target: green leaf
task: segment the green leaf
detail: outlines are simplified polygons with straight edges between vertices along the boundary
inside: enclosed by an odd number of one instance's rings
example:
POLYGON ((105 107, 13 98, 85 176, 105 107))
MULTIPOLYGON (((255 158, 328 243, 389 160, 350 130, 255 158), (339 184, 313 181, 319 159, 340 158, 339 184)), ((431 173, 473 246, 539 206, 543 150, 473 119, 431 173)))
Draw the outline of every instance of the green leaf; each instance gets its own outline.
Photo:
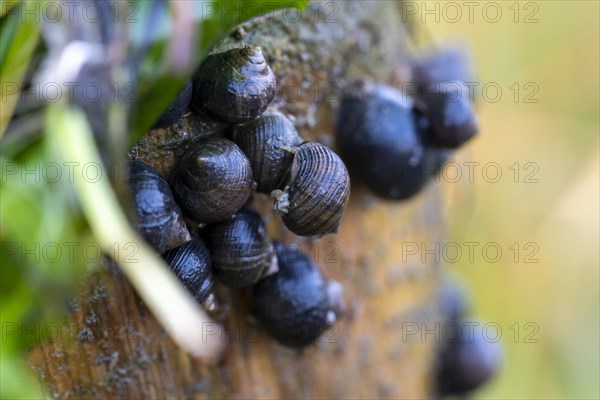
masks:
POLYGON ((2 107, 0 107, 0 138, 2 137, 11 118, 21 90, 22 81, 39 38, 39 25, 30 18, 22 18, 20 11, 21 3, 5 15, 6 21, 3 21, 3 28, 0 32, 0 75, 2 79, 2 107))
POLYGON ((3 2, 0 8, 0 18, 2 18, 6 15, 16 6, 21 2, 19 1, 5 1, 7 2, 3 2))
POLYGON ((0 205, 1 268, 0 291, 1 297, 0 314, 3 330, 3 339, 0 345, 2 356, 2 369, 0 387, 2 398, 25 398, 40 397, 40 392, 33 384, 23 382, 28 375, 24 373, 23 351, 41 340, 43 329, 39 328, 43 322, 61 321, 67 310, 67 305, 75 285, 81 277, 89 264, 83 256, 81 249, 93 241, 79 211, 65 178, 53 183, 57 164, 55 155, 46 139, 39 139, 22 148, 16 141, 7 146, 3 143, 0 161, 2 172, 0 183, 1 200, 0 205))

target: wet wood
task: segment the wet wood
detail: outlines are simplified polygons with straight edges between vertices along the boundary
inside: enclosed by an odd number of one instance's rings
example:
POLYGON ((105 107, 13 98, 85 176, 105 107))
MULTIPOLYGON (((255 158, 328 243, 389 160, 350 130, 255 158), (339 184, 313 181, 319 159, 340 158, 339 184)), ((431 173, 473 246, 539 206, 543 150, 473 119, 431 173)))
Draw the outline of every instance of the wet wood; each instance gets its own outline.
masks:
MULTIPOLYGON (((251 316, 244 293, 219 287, 218 296, 221 307, 216 318, 225 325, 222 340, 227 342, 226 351, 218 362, 210 363, 190 357, 175 346, 122 275, 108 272, 98 273, 91 277, 74 303, 70 322, 57 337, 31 350, 28 360, 53 397, 64 398, 424 398, 429 396, 436 341, 422 341, 420 335, 408 335, 407 326, 431 325, 440 318, 436 296, 440 273, 434 258, 407 257, 403 252, 403 243, 412 243, 431 249, 443 236, 443 193, 440 186, 433 184, 412 200, 400 203, 382 202, 355 185, 339 234, 316 240, 301 239, 292 235, 270 211, 270 199, 259 194, 253 203, 265 217, 272 237, 299 246, 313 257, 327 277, 343 283, 348 311, 315 345, 301 353, 284 347, 271 340, 251 316)), ((331 134, 340 93, 354 80, 366 76, 378 81, 396 84, 408 79, 406 33, 399 2, 336 2, 335 15, 321 8, 325 3, 310 6, 295 23, 281 14, 248 22, 216 46, 220 50, 248 43, 260 44, 278 77, 279 91, 274 106, 292 116, 304 139, 320 141, 335 148, 331 134)), ((150 162, 167 176, 181 148, 205 135, 220 134, 219 126, 188 115, 182 122, 167 130, 152 131, 132 152, 133 156, 150 162)), ((216 326, 206 326, 205 335, 216 334, 216 326)))

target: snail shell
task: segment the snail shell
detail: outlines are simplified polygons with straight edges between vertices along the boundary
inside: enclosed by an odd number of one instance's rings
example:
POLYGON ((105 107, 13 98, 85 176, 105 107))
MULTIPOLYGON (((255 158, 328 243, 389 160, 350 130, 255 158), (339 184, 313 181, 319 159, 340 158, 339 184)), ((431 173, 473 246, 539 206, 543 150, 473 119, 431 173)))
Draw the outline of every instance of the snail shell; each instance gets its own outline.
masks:
MULTIPOLYGON (((340 296, 340 285, 336 282, 331 285, 325 280, 320 271, 310 258, 294 247, 288 247, 276 241, 275 246, 278 261, 279 271, 258 282, 252 289, 252 297, 256 317, 270 335, 282 344, 296 348, 303 348, 314 342, 336 319, 336 305, 332 300, 335 296, 340 296), (333 296, 330 292, 337 292, 333 296)), ((339 297, 336 303, 341 303, 339 297)))
POLYGON ((184 85, 172 102, 165 110, 154 124, 152 129, 158 129, 165 128, 173 124, 179 120, 187 109, 192 97, 192 84, 191 79, 187 79, 184 85))
POLYGON ((420 92, 430 89, 433 84, 440 82, 456 81, 469 82, 476 82, 477 79, 471 53, 467 47, 454 44, 428 50, 418 58, 414 64, 413 69, 413 78, 420 92))
POLYGON ((336 127, 336 140, 342 158, 346 163, 354 176, 358 178, 375 194, 386 199, 405 199, 412 196, 419 191, 432 176, 442 167, 448 156, 447 152, 425 147, 423 136, 415 120, 418 117, 423 120, 413 108, 413 102, 408 96, 393 88, 385 85, 367 84, 350 89, 344 96, 339 112, 336 127))
POLYGON ((476 115, 470 100, 468 89, 462 82, 458 81, 440 83, 434 86, 435 89, 425 91, 422 96, 423 101, 426 107, 426 113, 430 122, 430 126, 428 130, 430 142, 434 145, 449 148, 458 148, 475 136, 478 132, 478 125, 476 115))
POLYGON ((127 180, 132 193, 137 222, 136 227, 148 243, 157 251, 162 254, 166 249, 175 247, 191 239, 189 232, 183 221, 181 211, 175 202, 171 191, 167 183, 153 167, 140 161, 131 161, 127 163, 128 171, 128 176, 127 180))
POLYGON ((319 236, 337 232, 350 194, 350 179, 344 163, 333 151, 326 146, 315 142, 307 142, 294 149, 294 155, 285 191, 274 190, 272 195, 275 199, 274 212, 281 214, 283 222, 290 231, 300 236, 319 236))
POLYGON ((375 193, 384 198, 393 200, 410 198, 422 190, 427 183, 434 178, 450 158, 450 153, 448 150, 432 147, 425 147, 423 155, 416 164, 412 164, 408 163, 400 167, 393 160, 387 159, 390 170, 395 170, 398 174, 380 178, 378 182, 381 185, 375 193))
POLYGON ((210 138, 198 144, 185 153, 178 165, 171 179, 174 195, 177 202, 182 208, 184 212, 200 223, 212 223, 221 221, 229 218, 245 204, 251 193, 253 183, 250 163, 239 147, 229 140, 222 138, 210 138))
POLYGON ((219 223, 211 227, 210 238, 210 246, 213 262, 213 271, 215 278, 230 287, 242 287, 252 285, 268 274, 276 272, 277 266, 273 248, 267 237, 266 227, 260 215, 248 208, 243 208, 230 219, 219 223))
POLYGON ((278 188, 294 156, 289 150, 289 148, 299 145, 302 141, 292 122, 281 113, 275 112, 269 114, 265 114, 255 120, 234 129, 232 139, 244 152, 249 158, 253 172, 253 177, 257 184, 257 191, 268 194, 273 190, 278 188))
POLYGON ((462 323, 456 330, 448 328, 443 330, 457 332, 456 339, 453 332, 446 335, 453 335, 452 341, 442 343, 442 351, 438 360, 437 371, 438 388, 439 394, 444 396, 453 395, 462 395, 472 391, 486 382, 497 372, 502 362, 502 355, 500 343, 487 340, 483 328, 486 324, 479 321, 468 323, 462 323))
POLYGON ((200 239, 196 238, 176 248, 163 253, 163 257, 180 280, 184 285, 194 296, 200 303, 206 304, 212 300, 212 291, 214 283, 211 273, 211 258, 207 247, 200 239))
POLYGON ((193 80, 193 94, 190 106, 194 112, 204 112, 210 116, 222 122, 233 124, 239 124, 247 122, 262 114, 274 98, 276 87, 276 80, 273 72, 267 63, 259 46, 248 46, 241 48, 237 48, 217 54, 209 55, 200 66, 193 80))
POLYGON ((460 324, 466 316, 470 308, 470 303, 464 288, 455 281, 446 281, 441 286, 438 294, 440 305, 440 309, 443 320, 449 323, 453 323, 460 324))

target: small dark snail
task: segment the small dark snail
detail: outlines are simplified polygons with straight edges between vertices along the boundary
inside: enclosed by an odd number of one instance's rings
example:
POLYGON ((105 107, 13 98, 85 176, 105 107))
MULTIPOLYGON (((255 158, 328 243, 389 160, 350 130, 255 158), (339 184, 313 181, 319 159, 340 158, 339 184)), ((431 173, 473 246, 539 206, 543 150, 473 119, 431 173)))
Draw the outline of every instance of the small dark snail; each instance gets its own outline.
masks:
POLYGON ((181 211, 175 202, 168 184, 153 167, 140 161, 131 161, 127 163, 128 175, 127 180, 132 193, 137 220, 136 227, 149 244, 157 251, 162 254, 166 249, 175 247, 190 240, 190 235, 182 218, 181 211))
POLYGON ((190 102, 192 95, 192 84, 191 79, 187 79, 182 88, 171 103, 165 110, 154 124, 152 129, 159 129, 168 127, 178 121, 182 116, 186 110, 190 102))
POLYGON ((162 255, 164 259, 169 265, 178 278, 199 302, 207 306, 212 302, 212 290, 214 283, 211 273, 211 258, 208 250, 205 244, 199 238, 194 238, 189 242, 166 252, 162 255))
POLYGON ((475 82, 476 78, 471 55, 468 48, 460 45, 448 45, 430 50, 419 57, 414 64, 413 69, 413 79, 422 93, 436 83, 452 81, 475 82))
POLYGON ((422 97, 430 123, 430 126, 428 130, 430 142, 434 145, 449 148, 455 148, 459 147, 476 135, 478 131, 478 125, 476 116, 469 98, 468 90, 462 82, 458 81, 440 83, 423 93, 422 97))
POLYGON ((244 125, 234 128, 232 139, 244 152, 249 158, 253 172, 253 177, 257 184, 257 191, 268 194, 273 190, 277 189, 294 156, 289 150, 289 148, 299 145, 302 141, 292 122, 281 113, 276 112, 264 114, 259 118, 244 125))
POLYGON ((247 46, 208 56, 200 66, 193 79, 193 94, 190 106, 194 112, 204 112, 210 116, 222 122, 233 124, 240 124, 250 121, 263 113, 274 98, 276 86, 275 76, 264 58, 261 48, 257 46, 247 46))
POLYGON ((230 287, 242 287, 252 285, 268 274, 276 273, 277 267, 276 259, 273 248, 267 237, 266 227, 260 215, 248 208, 244 208, 235 214, 233 218, 219 223, 211 227, 209 237, 209 244, 211 251, 213 263, 213 271, 215 278, 230 287))
POLYGON ((296 348, 303 348, 314 342, 329 326, 335 322, 337 315, 343 307, 342 289, 340 283, 325 280, 320 271, 310 258, 294 247, 288 247, 276 241, 275 246, 280 271, 258 282, 252 289, 252 297, 254 305, 254 311, 257 318, 271 336, 282 344, 296 348))
MULTIPOLYGON (((461 335, 451 342, 444 342, 437 367, 438 393, 443 396, 454 395, 463 395, 476 389, 489 380, 497 371, 501 365, 502 355, 500 344, 487 338, 481 322, 477 321, 470 323, 462 323, 456 331, 461 335)), ((445 333, 450 329, 444 329, 445 333)))
MULTIPOLYGON (((417 194, 442 168, 450 158, 450 151, 433 147, 425 147, 423 155, 415 164, 406 163, 405 165, 399 166, 391 160, 386 160, 391 163, 387 165, 390 169, 394 168, 395 174, 382 177, 378 180, 378 186, 377 190, 373 189, 374 193, 383 198, 392 200, 407 199, 417 194)), ((385 164, 382 169, 385 170, 385 164)))
POLYGON ((273 191, 272 195, 275 199, 273 209, 275 213, 282 214, 282 219, 287 228, 293 233, 303 236, 319 236, 337 232, 350 194, 350 179, 344 163, 333 151, 326 146, 316 142, 307 142, 293 149, 294 155, 284 191, 278 190, 273 191))
POLYGON ((449 281, 442 284, 439 291, 439 301, 443 320, 449 323, 453 323, 460 324, 466 316, 469 310, 469 301, 463 287, 459 285, 455 282, 449 281))
POLYGON ((487 381, 497 370, 501 362, 501 351, 499 343, 494 342, 486 336, 485 324, 480 321, 470 322, 464 322, 469 308, 469 302, 463 287, 455 281, 445 281, 440 288, 439 298, 444 326, 442 330, 443 334, 442 341, 439 345, 439 355, 436 366, 437 382, 437 389, 440 395, 462 395, 475 389, 487 381))
POLYGON ((222 138, 211 138, 197 144, 184 154, 177 167, 171 179, 175 199, 185 212, 200 223, 212 223, 222 221, 230 217, 244 205, 251 193, 253 183, 250 163, 239 147, 229 140, 222 138))
POLYGON ((353 175, 357 177, 375 194, 386 199, 406 199, 418 192, 432 176, 436 174, 445 162, 448 156, 447 152, 430 148, 426 148, 416 118, 422 119, 413 108, 413 101, 405 94, 389 86, 365 83, 348 91, 343 98, 338 117, 336 128, 336 139, 342 159, 346 162, 353 175))

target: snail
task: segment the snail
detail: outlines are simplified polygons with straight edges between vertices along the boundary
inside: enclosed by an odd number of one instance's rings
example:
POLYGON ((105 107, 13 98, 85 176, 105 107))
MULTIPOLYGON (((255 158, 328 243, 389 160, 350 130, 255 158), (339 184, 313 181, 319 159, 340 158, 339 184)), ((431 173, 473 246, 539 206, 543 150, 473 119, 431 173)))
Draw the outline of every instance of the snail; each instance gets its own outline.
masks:
POLYGON ((252 287, 251 293, 256 317, 270 335, 279 342, 287 346, 298 348, 303 348, 316 341, 321 334, 332 324, 343 310, 343 304, 342 287, 338 282, 325 280, 319 269, 308 256, 299 251, 296 247, 286 246, 279 242, 274 243, 278 261, 278 272, 260 281, 252 287))
POLYGON ((338 115, 336 127, 336 140, 342 158, 350 168, 351 172, 375 194, 385 199, 395 200, 408 198, 414 195, 424 186, 428 179, 439 171, 448 158, 448 151, 427 147, 421 131, 423 122, 428 122, 423 115, 419 115, 414 108, 412 99, 394 88, 380 84, 365 83, 351 88, 344 96, 338 115))
POLYGON ((463 287, 454 281, 446 281, 441 286, 438 295, 442 317, 446 322, 451 323, 460 324, 464 319, 467 314, 470 307, 469 300, 463 287))
POLYGON ((276 259, 272 245, 268 239, 265 225, 260 215, 249 208, 244 207, 230 219, 210 227, 209 240, 213 263, 213 271, 215 278, 230 287, 242 287, 252 285, 265 276, 276 272, 277 268, 276 259))
POLYGON ((215 223, 229 218, 244 205, 251 193, 253 184, 250 163, 240 148, 228 139, 220 138, 211 138, 197 144, 186 152, 179 162, 171 178, 171 184, 176 201, 182 208, 184 212, 200 223, 215 223))
POLYGON ((253 177, 257 184, 257 191, 268 194, 273 190, 277 189, 293 158, 293 154, 289 150, 289 148, 299 145, 302 141, 292 122, 280 112, 273 112, 268 114, 264 114, 259 118, 244 125, 233 128, 232 140, 239 146, 249 158, 253 172, 253 177))
POLYGON ((273 190, 272 195, 275 199, 273 209, 275 213, 282 215, 283 222, 290 231, 300 236, 319 236, 337 232, 350 194, 350 180, 347 169, 341 159, 330 149, 326 146, 315 142, 306 142, 292 150, 294 157, 285 182, 285 190, 273 190))
POLYGON ((461 146, 476 135, 478 131, 478 125, 476 116, 470 101, 467 87, 461 81, 453 81, 439 83, 424 92, 422 97, 430 123, 430 126, 428 130, 430 142, 434 145, 449 148, 456 148, 461 146))
POLYGON ((200 239, 196 238, 176 248, 170 250, 162 254, 164 259, 169 265, 178 278, 196 299, 202 304, 208 307, 213 303, 213 298, 212 291, 214 283, 211 273, 211 258, 207 247, 200 239))
MULTIPOLYGON (((444 149, 440 149, 433 147, 425 147, 423 155, 415 164, 408 163, 402 166, 400 166, 392 160, 386 160, 391 163, 386 167, 396 171, 395 175, 388 175, 380 178, 378 182, 380 186, 374 192, 381 197, 386 199, 395 200, 407 199, 417 194, 442 168, 450 158, 450 152, 444 149)), ((384 164, 382 171, 387 170, 384 164)))
POLYGON ((136 227, 145 239, 154 249, 160 253, 184 243, 191 239, 189 232, 183 220, 180 208, 175 202, 171 191, 167 183, 153 167, 140 161, 129 161, 127 165, 128 171, 127 181, 132 193, 135 212, 137 217, 136 227))
POLYGON ((444 325, 443 332, 443 340, 439 345, 439 355, 436 366, 437 382, 438 390, 440 395, 461 395, 473 390, 485 382, 496 372, 501 362, 501 353, 499 344, 488 339, 484 330, 485 324, 480 321, 464 322, 469 308, 469 302, 463 287, 455 281, 445 281, 440 288, 439 298, 444 325))
MULTIPOLYGON (((436 367, 437 381, 437 389, 440 395, 446 396, 451 395, 463 395, 474 390, 489 380, 497 371, 501 365, 502 355, 500 344, 496 341, 489 340, 483 328, 484 324, 480 321, 461 323, 456 331, 458 337, 452 337, 452 340, 442 343, 442 350, 436 367)), ((444 329, 445 333, 450 329, 444 329)))
POLYGON ((231 124, 239 124, 247 122, 257 117, 264 112, 274 98, 276 87, 275 75, 267 63, 259 46, 247 46, 215 54, 210 55, 202 62, 193 79, 193 94, 190 106, 194 112, 203 112, 220 121, 231 124))
POLYGON ((476 75, 474 69, 471 55, 467 47, 456 44, 452 44, 431 49, 422 55, 414 62, 412 74, 418 89, 421 93, 427 90, 436 83, 441 82, 457 81, 468 82, 476 82, 476 75))
POLYGON ((152 129, 160 129, 168 127, 178 121, 182 116, 186 110, 190 102, 192 95, 192 84, 191 79, 188 79, 169 106, 163 112, 157 121, 153 125, 152 129))

